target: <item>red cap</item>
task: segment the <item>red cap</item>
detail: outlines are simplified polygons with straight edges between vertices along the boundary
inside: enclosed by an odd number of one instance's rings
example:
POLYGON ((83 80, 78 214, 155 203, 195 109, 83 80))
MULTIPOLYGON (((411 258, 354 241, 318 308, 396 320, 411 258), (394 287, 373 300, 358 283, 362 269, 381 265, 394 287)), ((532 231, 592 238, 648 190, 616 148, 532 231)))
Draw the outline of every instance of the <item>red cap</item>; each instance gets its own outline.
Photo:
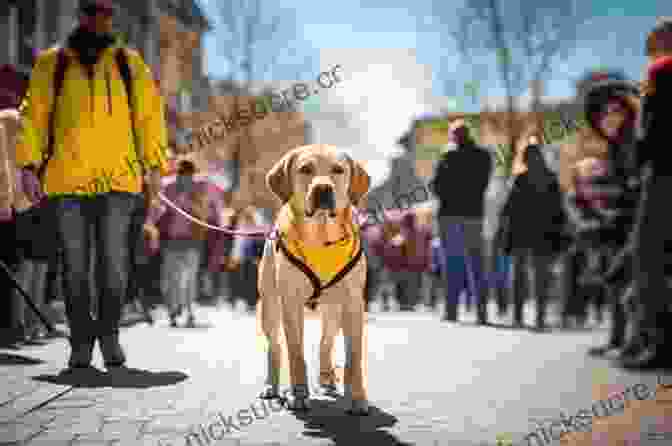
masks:
POLYGON ((669 74, 672 74, 672 56, 666 56, 659 59, 655 62, 650 65, 648 71, 648 76, 650 80, 654 80, 660 73, 665 72, 669 72, 669 74))
POLYGON ((610 74, 605 72, 604 73, 600 73, 594 74, 591 78, 592 81, 597 82, 609 79, 610 78, 610 74))

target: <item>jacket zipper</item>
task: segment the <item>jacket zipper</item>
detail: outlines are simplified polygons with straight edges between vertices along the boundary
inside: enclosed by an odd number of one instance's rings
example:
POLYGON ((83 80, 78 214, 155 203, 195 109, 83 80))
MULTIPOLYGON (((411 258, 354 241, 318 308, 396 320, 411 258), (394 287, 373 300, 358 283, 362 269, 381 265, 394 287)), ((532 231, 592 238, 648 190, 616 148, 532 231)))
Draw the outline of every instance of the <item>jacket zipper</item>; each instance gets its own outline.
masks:
POLYGON ((110 74, 109 70, 106 70, 105 74, 106 78, 107 97, 108 109, 108 114, 111 115, 112 113, 112 108, 111 89, 110 74))

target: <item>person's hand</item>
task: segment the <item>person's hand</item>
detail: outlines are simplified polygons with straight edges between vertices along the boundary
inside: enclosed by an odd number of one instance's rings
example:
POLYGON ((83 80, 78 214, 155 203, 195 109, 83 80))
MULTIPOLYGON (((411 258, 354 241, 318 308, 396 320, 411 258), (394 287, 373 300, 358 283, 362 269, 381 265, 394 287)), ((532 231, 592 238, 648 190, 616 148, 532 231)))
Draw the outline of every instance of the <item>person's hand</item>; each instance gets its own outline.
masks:
POLYGON ((158 197, 155 197, 148 200, 147 214, 148 218, 155 222, 158 218, 163 214, 164 210, 164 205, 163 205, 158 197))
POLYGON ((19 129, 21 124, 21 119, 20 114, 17 109, 9 108, 0 110, 0 123, 10 123, 14 124, 19 129))
POLYGON ((646 79, 642 81, 641 81, 639 85, 640 93, 641 96, 652 96, 655 92, 655 83, 650 79, 646 79))
POLYGON ((160 239, 160 234, 158 229, 154 224, 145 223, 143 226, 143 232, 145 236, 147 242, 147 246, 151 254, 157 253, 159 249, 160 239))
POLYGON ((152 209, 157 210, 161 209, 162 205, 162 204, 158 196, 154 196, 149 198, 148 209, 152 209))
POLYGON ((397 234, 397 235, 390 239, 390 245, 392 246, 399 247, 403 247, 406 243, 406 238, 401 234, 397 234))
POLYGON ((240 258, 236 257, 228 257, 226 258, 225 258, 222 266, 225 271, 230 272, 238 270, 242 262, 240 258))
POLYGON ((162 182, 161 175, 159 169, 152 169, 145 175, 146 188, 150 204, 151 203, 160 200, 158 196, 162 189, 162 182))
POLYGON ((153 224, 149 223, 145 223, 143 226, 143 231, 146 236, 151 239, 159 239, 159 231, 157 227, 153 224))

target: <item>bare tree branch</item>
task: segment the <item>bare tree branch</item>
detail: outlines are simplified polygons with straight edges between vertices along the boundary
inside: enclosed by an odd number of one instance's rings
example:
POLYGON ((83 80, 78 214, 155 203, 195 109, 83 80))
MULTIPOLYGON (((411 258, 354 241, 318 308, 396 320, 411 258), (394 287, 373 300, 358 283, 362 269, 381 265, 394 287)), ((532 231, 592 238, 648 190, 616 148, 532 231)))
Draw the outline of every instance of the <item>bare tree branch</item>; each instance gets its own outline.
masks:
MULTIPOLYGON (((578 10, 576 0, 493 0, 465 0, 465 6, 458 14, 457 31, 443 33, 453 38, 465 62, 470 63, 487 54, 496 56, 495 63, 500 80, 505 90, 507 107, 511 147, 515 147, 517 140, 515 125, 516 104, 517 98, 525 92, 533 82, 539 85, 553 72, 553 63, 556 58, 566 58, 576 44, 577 29, 590 15, 578 10)), ((533 98, 533 104, 539 103, 539 98, 533 98)), ((534 89, 533 94, 537 94, 541 89, 534 89)))

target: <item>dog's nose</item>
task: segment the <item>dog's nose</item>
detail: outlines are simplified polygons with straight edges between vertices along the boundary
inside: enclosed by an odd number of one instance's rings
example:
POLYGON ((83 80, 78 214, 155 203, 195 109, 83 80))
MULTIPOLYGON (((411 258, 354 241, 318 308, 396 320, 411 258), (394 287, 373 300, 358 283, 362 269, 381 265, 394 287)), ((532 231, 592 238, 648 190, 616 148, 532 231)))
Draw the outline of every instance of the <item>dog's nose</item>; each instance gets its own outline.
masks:
POLYGON ((335 200, 335 195, 332 187, 328 185, 319 185, 315 187, 315 207, 319 209, 334 209, 336 205, 335 200))

